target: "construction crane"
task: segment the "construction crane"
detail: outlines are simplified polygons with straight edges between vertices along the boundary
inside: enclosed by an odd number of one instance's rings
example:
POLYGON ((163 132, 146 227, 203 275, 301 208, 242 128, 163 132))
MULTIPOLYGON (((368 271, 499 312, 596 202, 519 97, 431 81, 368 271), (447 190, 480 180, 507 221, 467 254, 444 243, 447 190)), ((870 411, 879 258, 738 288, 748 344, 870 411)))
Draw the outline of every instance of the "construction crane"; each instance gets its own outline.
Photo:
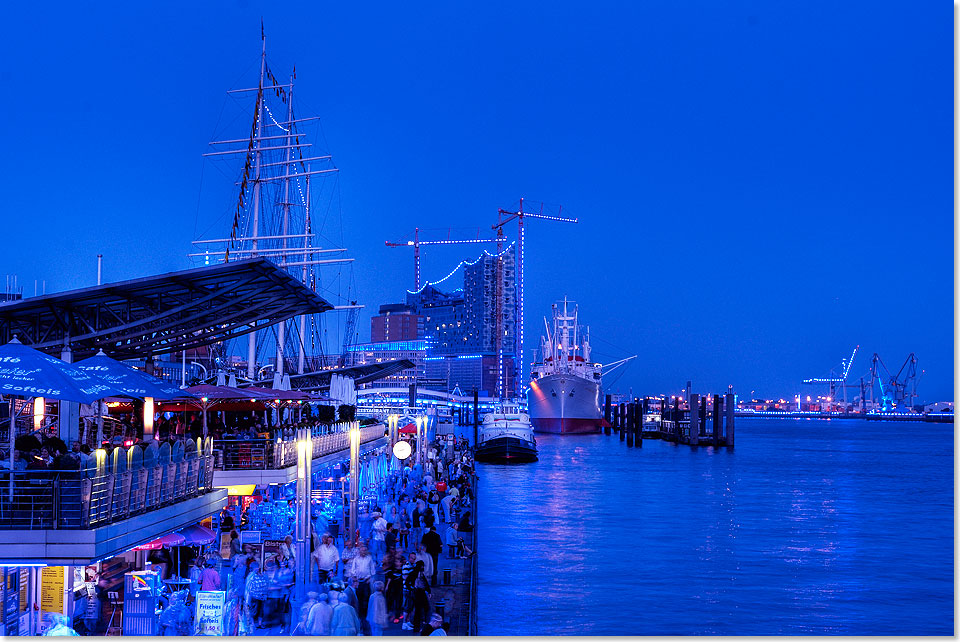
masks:
POLYGON ((840 373, 838 377, 835 370, 831 368, 829 377, 804 379, 803 384, 811 385, 828 384, 829 388, 828 405, 837 402, 837 387, 841 388, 843 397, 843 408, 845 413, 847 408, 847 400, 846 389, 853 386, 848 386, 846 382, 851 368, 860 346, 858 344, 853 350, 849 360, 843 359, 840 365, 840 373))
POLYGON ((448 235, 447 239, 432 240, 419 240, 419 228, 415 228, 414 236, 413 240, 392 242, 387 240, 385 243, 387 247, 413 247, 414 251, 414 292, 419 292, 421 288, 421 274, 420 247, 430 245, 454 245, 461 244, 494 243, 498 242, 498 239, 481 239, 479 235, 479 228, 477 232, 477 238, 473 239, 454 239, 450 238, 450 231, 448 228, 448 235))
POLYGON ((503 322, 503 242, 505 241, 504 226, 514 220, 518 222, 517 245, 516 274, 517 299, 516 306, 517 311, 514 354, 514 370, 515 393, 519 396, 521 389, 521 380, 517 372, 518 360, 522 362, 524 331, 524 251, 525 235, 524 218, 541 219, 559 222, 578 223, 578 218, 565 217, 561 215, 562 206, 558 206, 556 216, 544 212, 545 205, 541 202, 538 211, 524 211, 524 198, 521 197, 517 211, 509 211, 502 208, 498 208, 498 222, 490 227, 497 231, 498 246, 496 312, 496 349, 498 361, 498 396, 505 398, 503 362, 503 337, 504 333, 503 322))
POLYGON ((917 384, 923 373, 917 374, 917 359, 914 353, 910 353, 895 376, 891 375, 876 352, 871 359, 871 368, 869 374, 869 390, 872 404, 876 403, 875 388, 879 388, 880 394, 880 406, 882 411, 891 411, 897 409, 912 409, 917 397, 917 384))

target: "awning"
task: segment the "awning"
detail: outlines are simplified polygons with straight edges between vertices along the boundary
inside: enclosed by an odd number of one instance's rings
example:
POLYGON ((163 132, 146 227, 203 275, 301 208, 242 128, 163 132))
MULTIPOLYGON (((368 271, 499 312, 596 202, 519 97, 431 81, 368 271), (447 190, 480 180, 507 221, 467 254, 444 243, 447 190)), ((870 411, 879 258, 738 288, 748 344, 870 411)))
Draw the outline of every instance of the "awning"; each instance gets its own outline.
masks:
POLYGON ((403 434, 416 434, 417 432, 416 423, 410 423, 400 428, 399 427, 399 432, 403 434))

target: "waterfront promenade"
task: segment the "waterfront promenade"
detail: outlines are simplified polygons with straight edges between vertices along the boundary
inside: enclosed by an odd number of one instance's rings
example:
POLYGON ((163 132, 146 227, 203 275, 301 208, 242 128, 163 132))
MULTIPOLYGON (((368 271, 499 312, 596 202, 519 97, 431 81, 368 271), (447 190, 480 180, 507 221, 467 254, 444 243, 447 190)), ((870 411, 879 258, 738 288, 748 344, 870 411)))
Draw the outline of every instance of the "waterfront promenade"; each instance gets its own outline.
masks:
MULTIPOLYGON (((441 615, 447 635, 468 635, 474 625, 475 611, 470 608, 474 602, 476 561, 473 556, 458 555, 447 546, 448 532, 467 523, 472 529, 459 535, 463 539, 467 550, 476 551, 475 498, 476 477, 472 472, 470 455, 457 452, 456 459, 461 460, 463 474, 453 481, 446 473, 442 478, 448 485, 447 492, 455 486, 460 496, 451 515, 444 513, 435 525, 444 549, 437 555, 435 579, 431 584, 423 624, 428 623, 434 614, 441 615)), ((228 609, 227 631, 241 635, 304 635, 307 624, 300 619, 304 602, 291 595, 289 611, 269 625, 258 626, 248 604, 243 611, 228 609)), ((398 494, 400 472, 391 475, 378 489, 376 506, 389 516, 391 507, 405 505, 404 496, 408 493, 416 497, 426 497, 429 492, 436 489, 436 482, 427 477, 420 484, 413 481, 413 475, 405 493, 398 494)), ((336 576, 321 585, 315 572, 306 584, 304 594, 344 594, 336 588, 337 583, 349 585, 349 571, 343 562, 346 548, 343 533, 333 541, 341 558, 336 576)), ((420 635, 420 630, 404 629, 405 615, 391 611, 383 635, 420 635)), ((355 541, 365 543, 372 552, 373 512, 359 515, 359 537, 355 541)), ((236 590, 232 561, 224 560, 221 570, 224 585, 232 595, 236 590)), ((387 575, 380 555, 370 582, 371 589, 378 581, 387 584, 387 575)), ((406 560, 417 548, 411 536, 405 546, 399 543, 395 552, 406 560)), ((364 623, 364 636, 371 633, 368 623, 364 623)), ((442 460, 444 469, 449 470, 450 461, 442 460)), ((441 498, 448 493, 440 491, 441 498)), ((413 601, 404 600, 406 606, 413 601)), ((357 610, 364 613, 365 607, 357 610)))

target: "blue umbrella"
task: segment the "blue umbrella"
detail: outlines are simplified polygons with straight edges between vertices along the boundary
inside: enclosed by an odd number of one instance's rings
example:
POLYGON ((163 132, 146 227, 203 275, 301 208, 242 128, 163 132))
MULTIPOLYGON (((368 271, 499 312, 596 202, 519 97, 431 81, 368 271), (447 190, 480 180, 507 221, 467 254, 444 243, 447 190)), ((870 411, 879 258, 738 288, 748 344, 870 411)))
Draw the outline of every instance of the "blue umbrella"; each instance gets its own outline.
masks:
POLYGON ((0 347, 0 394, 25 397, 43 397, 77 402, 88 404, 105 397, 122 393, 119 388, 72 365, 22 344, 14 337, 10 342, 0 347))
POLYGON ((76 367, 113 385, 116 389, 121 391, 118 395, 143 399, 149 397, 160 400, 195 398, 193 394, 174 385, 152 376, 107 356, 102 350, 97 355, 76 363, 76 367))
MULTIPOLYGON (((87 404, 120 391, 110 384, 63 361, 21 344, 15 335, 10 342, 0 347, 0 393, 9 395, 9 432, 10 460, 12 465, 16 429, 13 397, 44 397, 87 404)), ((10 487, 11 498, 13 491, 13 480, 11 476, 10 487)))

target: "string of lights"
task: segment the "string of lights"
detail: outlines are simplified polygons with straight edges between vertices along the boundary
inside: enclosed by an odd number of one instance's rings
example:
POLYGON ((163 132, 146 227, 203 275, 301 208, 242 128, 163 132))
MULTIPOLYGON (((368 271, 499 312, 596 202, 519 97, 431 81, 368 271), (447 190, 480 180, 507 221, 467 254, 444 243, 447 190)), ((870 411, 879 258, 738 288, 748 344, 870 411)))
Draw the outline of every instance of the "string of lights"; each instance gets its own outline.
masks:
MULTIPOLYGON (((410 294, 419 294, 429 286, 434 285, 438 285, 444 282, 454 276, 458 270, 465 266, 473 266, 483 258, 483 255, 472 261, 462 261, 448 274, 441 279, 433 282, 427 281, 417 290, 406 290, 410 294)), ((483 254, 492 258, 497 258, 508 252, 516 242, 512 242, 509 246, 499 253, 494 255, 483 249, 483 254)))
POLYGON ((263 106, 275 126, 279 128, 284 132, 289 133, 289 128, 285 128, 277 122, 265 101, 263 101, 263 106))

